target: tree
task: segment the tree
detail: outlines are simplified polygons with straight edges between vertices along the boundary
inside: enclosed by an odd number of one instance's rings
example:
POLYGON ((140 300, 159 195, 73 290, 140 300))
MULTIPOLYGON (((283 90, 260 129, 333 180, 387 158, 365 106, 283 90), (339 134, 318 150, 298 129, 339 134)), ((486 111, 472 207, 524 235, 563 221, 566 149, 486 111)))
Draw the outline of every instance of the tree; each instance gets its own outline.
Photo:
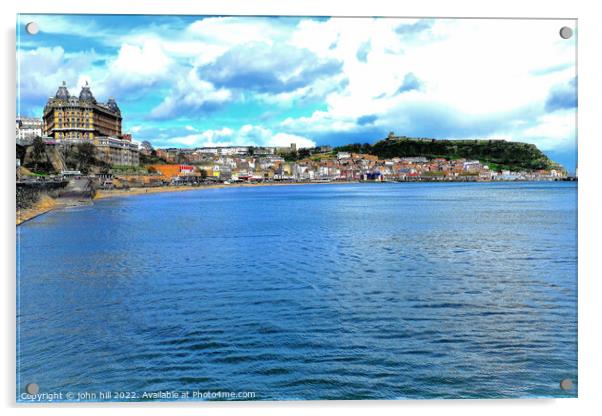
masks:
POLYGON ((107 163, 103 162, 101 163, 100 172, 102 174, 107 175, 111 173, 111 165, 107 163))
POLYGON ((150 153, 151 155, 154 150, 153 146, 152 145, 149 141, 146 140, 141 143, 141 147, 149 153, 150 153))
POLYGON ((43 156, 45 159, 46 152, 45 145, 41 137, 37 136, 33 140, 32 158, 34 163, 34 170, 37 171, 39 163, 43 162, 43 156))
POLYGON ((297 160, 298 160, 298 155, 297 151, 293 151, 291 152, 286 153, 282 156, 284 157, 285 161, 289 162, 293 162, 297 160))
POLYGON ((93 164, 95 160, 96 151, 95 147, 92 143, 88 142, 77 144, 76 148, 77 152, 75 156, 77 162, 78 170, 85 174, 88 174, 90 168, 93 164))
POLYGON ((310 155, 310 150, 306 148, 302 148, 298 150, 298 158, 301 159, 308 158, 310 155))
POLYGON ((204 169, 200 169, 200 176, 202 180, 205 180, 207 177, 207 171, 204 169))

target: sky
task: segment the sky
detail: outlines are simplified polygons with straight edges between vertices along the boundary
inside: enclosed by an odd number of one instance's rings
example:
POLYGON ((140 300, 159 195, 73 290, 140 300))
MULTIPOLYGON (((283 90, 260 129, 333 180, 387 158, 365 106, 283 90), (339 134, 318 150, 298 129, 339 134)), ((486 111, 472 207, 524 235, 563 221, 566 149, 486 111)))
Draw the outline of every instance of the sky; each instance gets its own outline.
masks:
POLYGON ((558 35, 562 25, 577 29, 574 20, 440 19, 194 16, 20 15, 17 24, 17 108, 19 115, 40 117, 46 102, 64 80, 71 94, 77 94, 87 80, 98 102, 114 96, 122 111, 124 132, 130 132, 137 141, 149 140, 155 147, 189 147, 237 145, 286 146, 294 142, 299 147, 377 142, 391 131, 398 135, 444 139, 500 139, 532 143, 574 173, 577 161, 576 115, 577 105, 576 35, 566 41, 558 35), (24 25, 35 20, 41 31, 29 36, 24 25))

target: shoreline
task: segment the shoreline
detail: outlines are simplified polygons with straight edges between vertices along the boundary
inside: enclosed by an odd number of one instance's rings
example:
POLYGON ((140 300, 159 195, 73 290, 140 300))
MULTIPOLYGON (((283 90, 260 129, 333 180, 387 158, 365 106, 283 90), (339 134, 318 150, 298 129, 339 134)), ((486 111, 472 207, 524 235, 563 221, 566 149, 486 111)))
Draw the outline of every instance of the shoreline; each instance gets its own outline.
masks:
POLYGON ((199 190, 204 190, 228 188, 251 187, 286 186, 320 185, 351 184, 359 184, 359 181, 333 181, 331 182, 317 182, 253 183, 218 184, 195 186, 170 186, 170 185, 154 187, 134 187, 126 189, 97 190, 95 195, 92 199, 84 201, 71 198, 67 199, 57 198, 56 199, 46 196, 32 207, 27 209, 17 210, 16 217, 16 225, 18 226, 37 217, 54 210, 91 204, 98 200, 113 198, 164 193, 172 193, 199 190))
POLYGON ((17 210, 16 217, 16 224, 17 226, 40 216, 54 210, 59 209, 69 208, 92 204, 92 200, 80 200, 72 198, 52 198, 46 195, 41 198, 36 204, 30 208, 17 210))
POLYGON ((240 183, 227 185, 223 184, 192 186, 169 186, 147 187, 135 187, 123 190, 97 190, 93 200, 107 199, 107 198, 131 196, 164 193, 183 192, 187 191, 245 187, 257 187, 280 186, 322 185, 329 184, 346 184, 361 183, 356 181, 340 181, 338 182, 303 182, 281 183, 240 183))
POLYGON ((49 212, 55 209, 55 207, 50 208, 41 209, 35 208, 31 208, 17 211, 16 220, 16 225, 18 226, 37 217, 49 212))
MULTIPOLYGON (((365 182, 357 181, 332 181, 328 182, 286 182, 252 183, 216 184, 195 186, 177 185, 179 186, 168 185, 153 187, 135 187, 123 189, 97 190, 93 200, 98 200, 117 197, 121 197, 162 193, 170 193, 201 190, 246 187, 292 186, 317 185, 335 185, 360 184, 365 182)), ((497 182, 495 181, 466 181, 417 181, 395 182, 385 181, 387 182, 368 182, 371 183, 458 183, 497 182)), ((540 182, 538 181, 511 181, 514 182, 540 182)))
POLYGON ((45 196, 33 206, 25 209, 17 210, 16 215, 16 227, 37 217, 57 209, 73 207, 89 204, 93 204, 95 200, 99 200, 111 198, 153 194, 183 192, 187 191, 217 189, 236 187, 251 187, 282 186, 293 185, 291 186, 326 184, 345 184, 360 183, 355 181, 345 181, 343 182, 309 182, 287 183, 258 183, 252 184, 246 183, 230 184, 228 185, 222 184, 195 186, 170 186, 148 187, 135 187, 127 189, 97 190, 95 195, 90 201, 85 201, 70 199, 53 198, 45 196))
POLYGON ((19 225, 30 220, 46 213, 56 208, 57 204, 56 200, 46 195, 40 197, 40 198, 32 207, 24 209, 18 209, 16 213, 16 225, 19 225))

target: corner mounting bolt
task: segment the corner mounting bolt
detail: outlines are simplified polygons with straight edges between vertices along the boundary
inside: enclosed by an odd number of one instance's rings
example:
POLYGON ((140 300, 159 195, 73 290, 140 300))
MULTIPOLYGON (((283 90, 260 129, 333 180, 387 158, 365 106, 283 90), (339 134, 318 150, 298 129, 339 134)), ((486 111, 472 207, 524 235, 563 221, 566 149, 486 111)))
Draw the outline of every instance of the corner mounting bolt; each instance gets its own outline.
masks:
POLYGON ((559 32, 561 38, 564 39, 569 39, 572 37, 573 33, 573 29, 567 26, 565 26, 561 28, 559 32))
POLYGON ((33 395, 37 394, 39 392, 39 388, 38 384, 34 383, 29 383, 31 384, 27 384, 25 389, 28 394, 33 395))
POLYGON ((26 24, 25 28, 28 34, 32 35, 36 35, 39 31, 39 27, 37 23, 35 22, 30 22, 26 24))
POLYGON ((560 383, 560 388, 565 391, 567 391, 572 390, 573 386, 572 380, 567 378, 568 379, 563 379, 560 383))

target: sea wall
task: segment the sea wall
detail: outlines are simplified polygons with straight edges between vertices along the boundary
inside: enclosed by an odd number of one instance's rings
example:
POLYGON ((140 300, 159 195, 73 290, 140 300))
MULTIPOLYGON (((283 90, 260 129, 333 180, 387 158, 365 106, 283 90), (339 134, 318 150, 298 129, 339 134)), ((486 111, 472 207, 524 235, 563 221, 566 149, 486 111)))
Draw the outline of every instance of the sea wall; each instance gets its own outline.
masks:
POLYGON ((47 196, 54 199, 60 196, 61 191, 65 189, 68 183, 67 181, 57 181, 55 182, 17 182, 16 187, 16 207, 18 210, 31 208, 40 200, 42 196, 47 196))

